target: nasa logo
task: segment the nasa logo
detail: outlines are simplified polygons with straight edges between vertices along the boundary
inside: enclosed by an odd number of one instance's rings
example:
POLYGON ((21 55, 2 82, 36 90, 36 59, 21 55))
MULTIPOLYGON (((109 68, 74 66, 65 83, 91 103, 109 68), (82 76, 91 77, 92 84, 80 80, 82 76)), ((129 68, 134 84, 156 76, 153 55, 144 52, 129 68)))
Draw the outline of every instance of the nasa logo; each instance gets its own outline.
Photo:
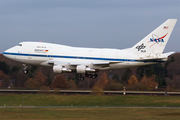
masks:
POLYGON ((153 34, 152 36, 153 37, 149 39, 151 40, 147 43, 154 42, 156 43, 153 43, 150 47, 150 48, 157 43, 157 44, 161 42, 162 43, 164 43, 164 38, 167 36, 168 32, 167 34, 161 37, 156 36, 158 35, 153 34))
POLYGON ((139 52, 140 50, 145 48, 146 46, 145 47, 143 42, 142 44, 136 47, 136 50, 137 48, 139 52))

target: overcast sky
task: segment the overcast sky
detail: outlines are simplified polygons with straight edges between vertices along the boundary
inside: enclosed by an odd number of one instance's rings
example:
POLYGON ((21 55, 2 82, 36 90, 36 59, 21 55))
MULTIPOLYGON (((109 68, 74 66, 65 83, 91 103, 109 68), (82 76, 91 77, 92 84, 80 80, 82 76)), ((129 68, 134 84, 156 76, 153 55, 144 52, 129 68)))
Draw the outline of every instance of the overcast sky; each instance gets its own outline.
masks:
POLYGON ((161 24, 170 18, 174 18, 179 20, 176 24, 175 28, 172 33, 169 41, 165 49, 165 52, 171 51, 175 51, 180 52, 180 0, 0 0, 0 53, 9 48, 23 41, 34 41, 51 42, 65 45, 82 47, 105 48, 114 48, 121 49, 131 47, 143 38, 161 24))

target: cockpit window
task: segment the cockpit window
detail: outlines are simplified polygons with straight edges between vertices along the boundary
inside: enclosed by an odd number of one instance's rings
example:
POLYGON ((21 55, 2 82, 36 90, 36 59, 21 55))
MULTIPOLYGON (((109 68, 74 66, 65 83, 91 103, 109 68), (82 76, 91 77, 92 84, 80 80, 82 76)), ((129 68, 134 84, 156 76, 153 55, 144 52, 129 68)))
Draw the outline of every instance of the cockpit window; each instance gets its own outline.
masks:
POLYGON ((18 44, 17 46, 22 46, 22 44, 18 44))

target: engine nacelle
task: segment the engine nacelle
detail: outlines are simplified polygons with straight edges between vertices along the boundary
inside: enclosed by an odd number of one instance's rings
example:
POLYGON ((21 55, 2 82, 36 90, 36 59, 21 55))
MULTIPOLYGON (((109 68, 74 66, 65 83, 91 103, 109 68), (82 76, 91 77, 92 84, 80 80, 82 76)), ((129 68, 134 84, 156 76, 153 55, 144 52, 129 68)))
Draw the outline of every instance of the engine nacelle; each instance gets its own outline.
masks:
POLYGON ((53 72, 56 73, 70 72, 72 72, 72 70, 68 68, 66 68, 60 65, 55 65, 57 66, 53 66, 53 72))
POLYGON ((83 74, 87 72, 95 72, 96 70, 92 68, 87 67, 83 65, 78 65, 76 68, 77 73, 82 74, 83 74))
POLYGON ((82 65, 79 65, 76 67, 77 73, 82 74, 84 74, 86 71, 86 66, 82 65))
POLYGON ((56 65, 58 66, 53 66, 53 72, 56 73, 62 73, 62 68, 64 68, 60 65, 56 65))

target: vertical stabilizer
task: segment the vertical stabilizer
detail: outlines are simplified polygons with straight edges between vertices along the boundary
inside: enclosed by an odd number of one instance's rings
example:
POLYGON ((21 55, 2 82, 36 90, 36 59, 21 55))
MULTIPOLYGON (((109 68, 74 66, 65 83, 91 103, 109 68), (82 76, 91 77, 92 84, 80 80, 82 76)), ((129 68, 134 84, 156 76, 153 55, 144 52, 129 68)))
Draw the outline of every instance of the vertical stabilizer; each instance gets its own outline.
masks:
POLYGON ((150 54, 162 54, 171 34, 174 27, 176 23, 177 19, 169 19, 166 21, 157 28, 152 32, 148 35, 135 45, 131 48, 130 49, 131 52, 139 54, 141 53, 150 54))

